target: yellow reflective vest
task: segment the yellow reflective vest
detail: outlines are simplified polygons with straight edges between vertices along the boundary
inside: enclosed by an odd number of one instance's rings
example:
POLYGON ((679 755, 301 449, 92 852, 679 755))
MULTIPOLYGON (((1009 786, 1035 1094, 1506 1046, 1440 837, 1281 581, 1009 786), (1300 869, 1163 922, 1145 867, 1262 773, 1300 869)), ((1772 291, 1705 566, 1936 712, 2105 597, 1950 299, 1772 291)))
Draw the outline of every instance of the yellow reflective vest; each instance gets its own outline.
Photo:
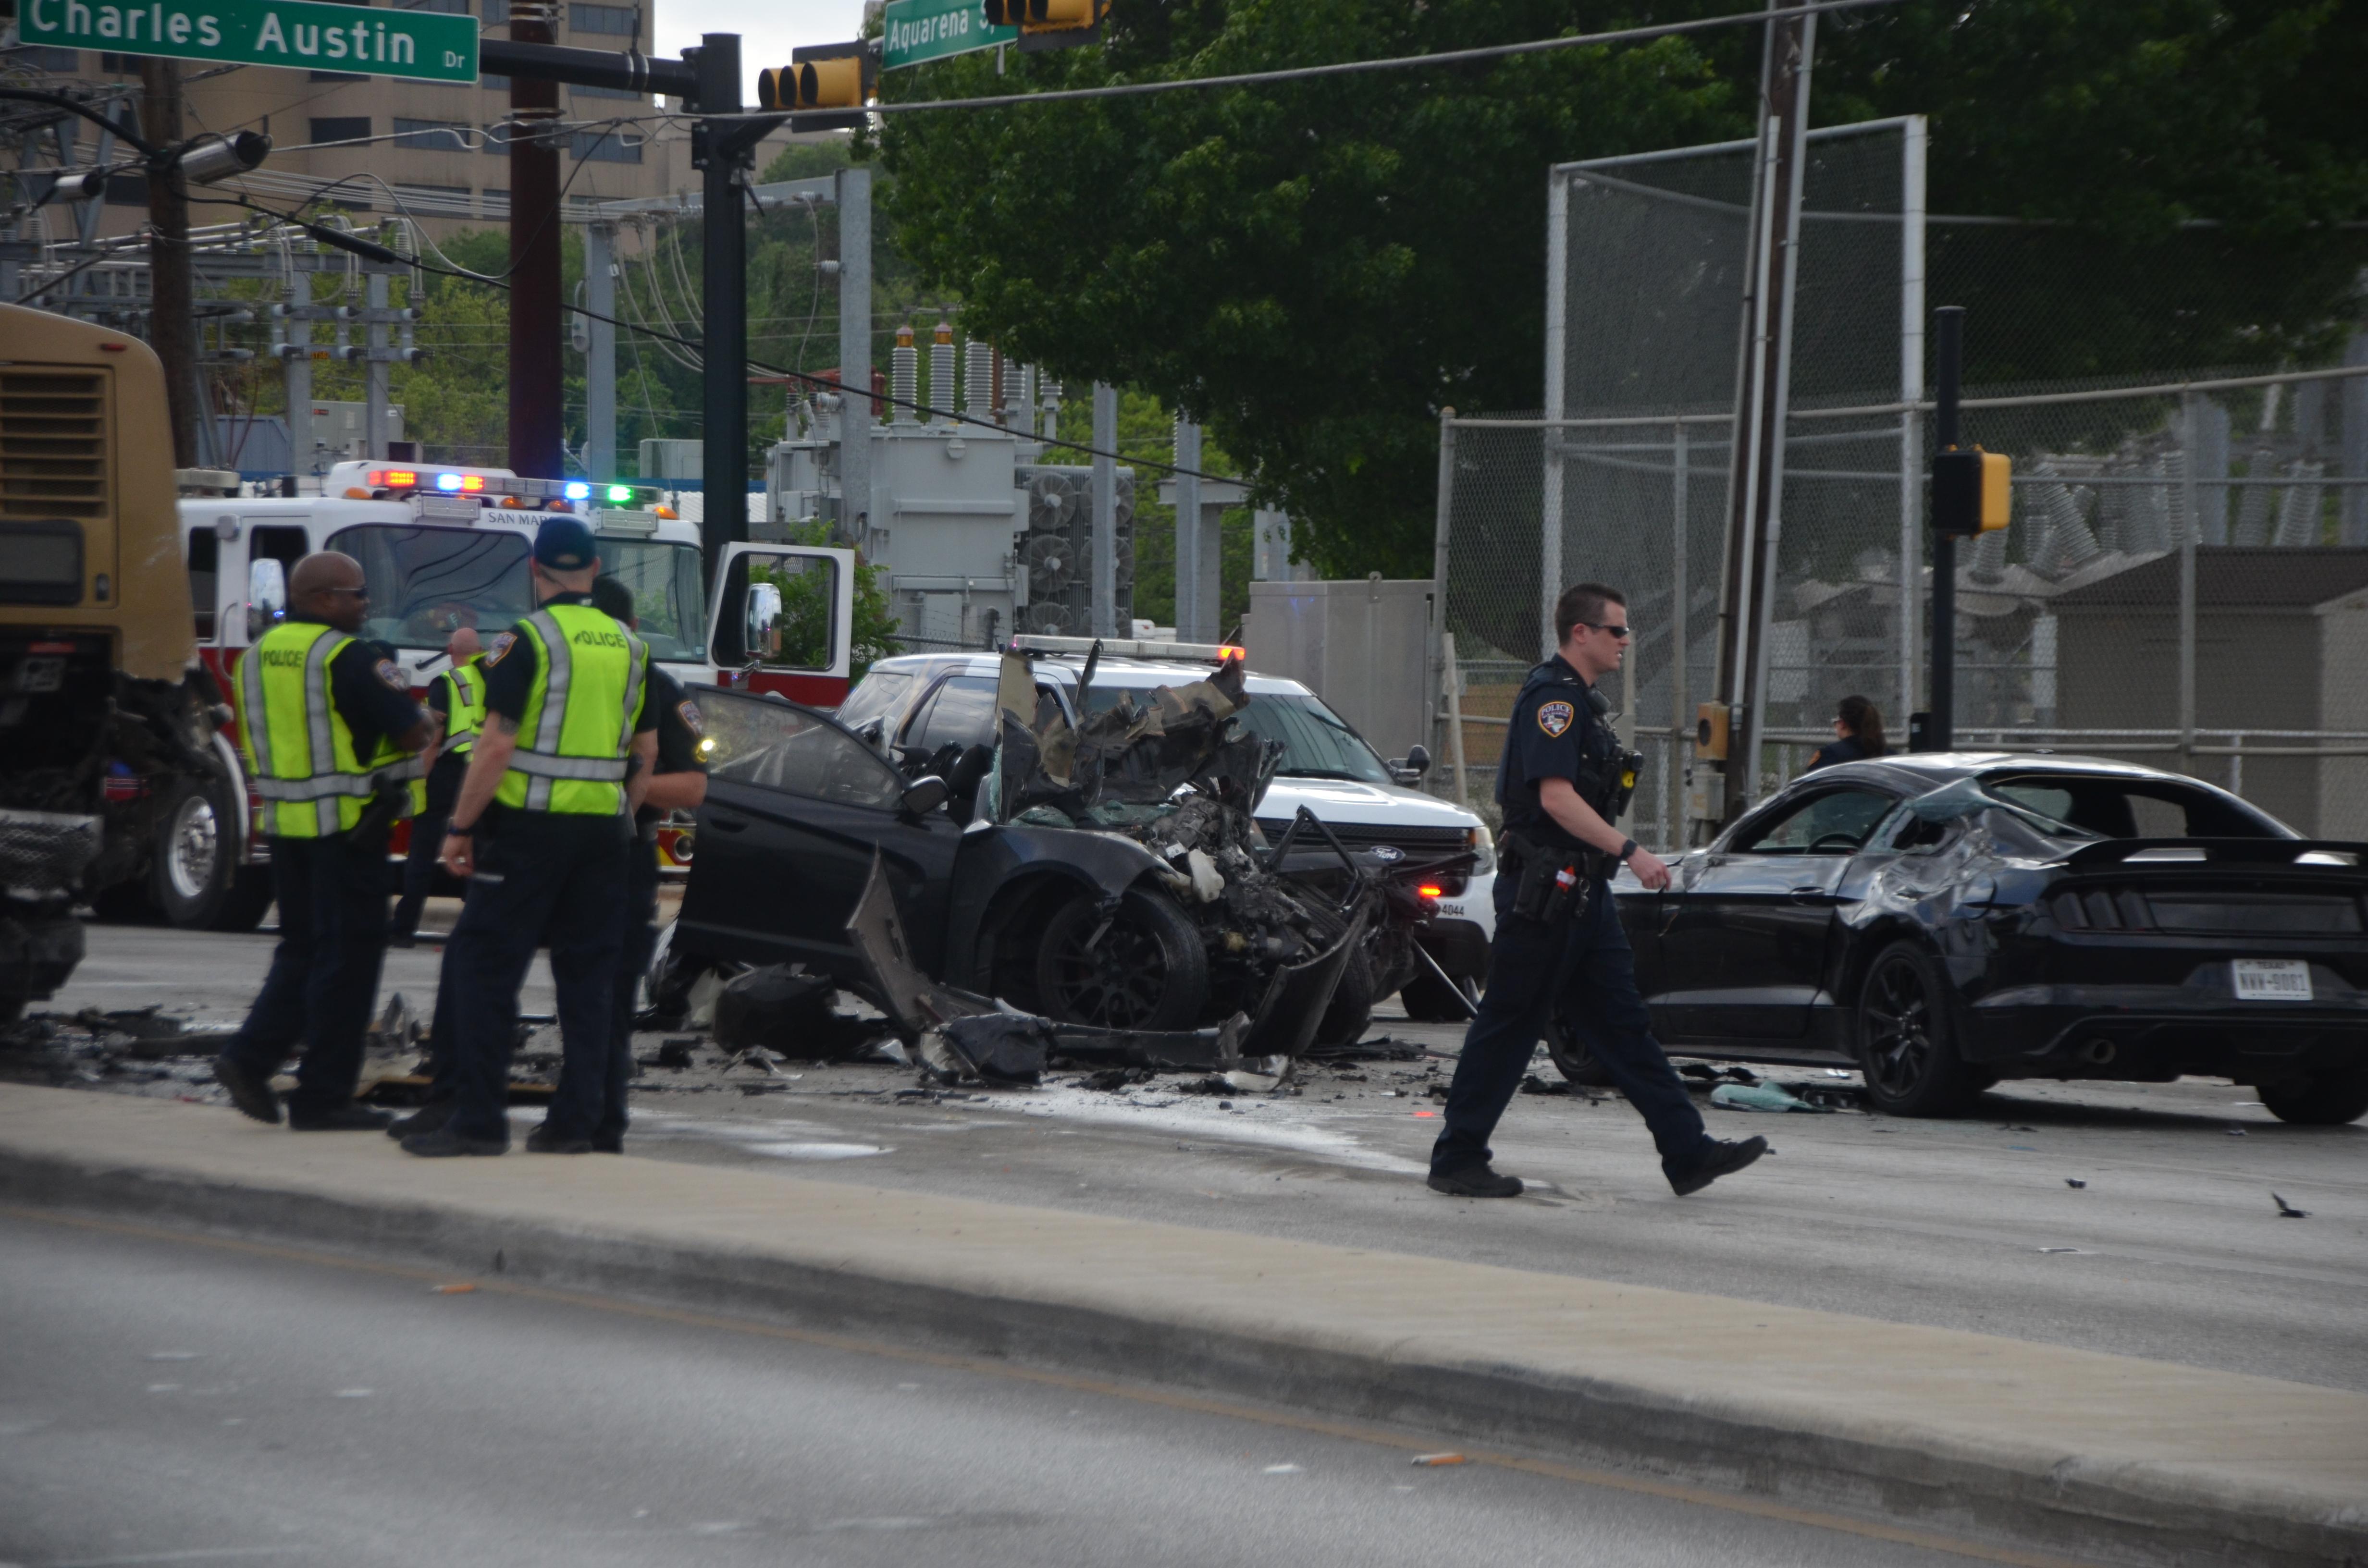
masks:
POLYGON ((507 807, 571 814, 623 815, 627 761, 643 708, 648 666, 647 646, 605 613, 588 605, 552 604, 520 620, 515 635, 532 643, 541 658, 520 720, 517 746, 495 799, 507 807))
POLYGON ((351 829, 381 780, 406 781, 419 775, 419 759, 395 750, 386 737, 367 763, 357 756, 352 732, 333 700, 329 664, 355 638, 323 623, 288 620, 271 628, 239 660, 236 676, 241 711, 241 744, 254 789, 266 804, 264 830, 276 836, 315 837, 351 829))

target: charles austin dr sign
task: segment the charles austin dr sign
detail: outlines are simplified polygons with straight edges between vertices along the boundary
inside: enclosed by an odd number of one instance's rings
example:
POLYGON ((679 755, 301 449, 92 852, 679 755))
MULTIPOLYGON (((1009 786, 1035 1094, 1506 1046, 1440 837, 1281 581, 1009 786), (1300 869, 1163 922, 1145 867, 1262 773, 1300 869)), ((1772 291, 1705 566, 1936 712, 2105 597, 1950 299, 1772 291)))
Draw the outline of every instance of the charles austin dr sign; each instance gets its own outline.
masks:
POLYGON ((21 0, 21 33, 25 43, 255 65, 318 69, 443 82, 474 82, 478 76, 478 27, 472 16, 317 3, 313 0, 155 0, 146 5, 95 0, 21 0))

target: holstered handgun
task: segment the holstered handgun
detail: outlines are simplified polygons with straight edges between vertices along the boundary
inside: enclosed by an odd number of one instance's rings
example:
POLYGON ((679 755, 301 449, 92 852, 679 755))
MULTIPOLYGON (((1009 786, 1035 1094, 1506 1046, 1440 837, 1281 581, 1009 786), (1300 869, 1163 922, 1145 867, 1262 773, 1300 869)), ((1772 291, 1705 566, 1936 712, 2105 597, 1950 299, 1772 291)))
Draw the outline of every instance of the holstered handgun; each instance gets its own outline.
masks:
POLYGON ((1587 909, 1591 892, 1591 858, 1586 850, 1543 846, 1511 832, 1500 835, 1500 855, 1518 865, 1518 879, 1511 914, 1550 924, 1578 917, 1587 909))

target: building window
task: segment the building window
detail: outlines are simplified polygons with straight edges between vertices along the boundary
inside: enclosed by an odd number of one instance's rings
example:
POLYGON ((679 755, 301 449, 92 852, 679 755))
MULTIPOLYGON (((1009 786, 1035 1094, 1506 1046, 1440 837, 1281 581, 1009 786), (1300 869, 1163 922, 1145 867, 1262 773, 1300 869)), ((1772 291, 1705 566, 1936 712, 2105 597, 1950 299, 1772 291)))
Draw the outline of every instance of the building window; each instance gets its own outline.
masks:
POLYGON ((370 137, 372 122, 370 117, 354 117, 313 118, 310 121, 310 140, 312 143, 359 142, 370 137))
POLYGON ((506 157, 509 152, 509 144, 516 129, 507 123, 495 123, 485 126, 485 137, 481 149, 485 153, 506 157))
POLYGON ((396 0, 395 8, 459 15, 471 15, 471 8, 468 0, 396 0))
POLYGON ((109 73, 137 74, 141 68, 139 58, 113 52, 102 52, 99 56, 101 71, 109 73))
POLYGON ((586 3, 586 0, 575 0, 570 6, 570 26, 574 32, 634 37, 638 34, 638 14, 633 7, 586 3))
POLYGON ((479 85, 484 89, 507 94, 510 87, 510 80, 508 76, 482 73, 479 85))
POLYGON ((393 146, 444 151, 468 151, 472 149, 469 134, 472 128, 463 123, 397 117, 392 121, 394 132, 393 146))
POLYGON ((79 52, 72 49, 45 46, 33 46, 20 51, 17 58, 37 68, 52 74, 72 74, 79 70, 79 52))
POLYGON ((640 165, 643 160, 643 148, 640 141, 625 142, 617 131, 575 131, 571 138, 571 153, 580 161, 640 165))
POLYGON ((510 0, 484 0, 483 21, 486 26, 506 25, 509 22, 510 0))
POLYGON ((649 100, 648 93, 610 87, 573 85, 568 89, 575 99, 595 98, 622 100, 646 104, 649 100))

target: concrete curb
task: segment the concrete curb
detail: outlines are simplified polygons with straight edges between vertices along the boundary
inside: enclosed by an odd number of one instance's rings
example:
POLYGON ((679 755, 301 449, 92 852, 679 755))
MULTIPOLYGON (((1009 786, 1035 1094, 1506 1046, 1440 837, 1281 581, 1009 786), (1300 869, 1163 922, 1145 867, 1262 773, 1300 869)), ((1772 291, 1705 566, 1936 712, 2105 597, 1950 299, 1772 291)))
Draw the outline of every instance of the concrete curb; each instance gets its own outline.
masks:
POLYGON ((0 1201, 476 1273, 490 1272, 498 1251, 506 1278, 1077 1372, 1109 1375, 1336 1416, 1396 1424, 1591 1463, 1632 1466, 1704 1485, 2087 1558, 2188 1564, 2358 1564, 2368 1562, 2368 1512, 2314 1494, 2182 1466, 2090 1462, 2040 1443, 2016 1448, 1942 1438, 1882 1417, 1838 1425, 1710 1388, 1682 1399, 1647 1384, 1438 1355, 1352 1335, 1247 1334, 1237 1325, 984 1290, 974 1281, 900 1277, 716 1244, 678 1245, 619 1230, 400 1199, 372 1201, 115 1158, 78 1157, 0 1146, 0 1201))

